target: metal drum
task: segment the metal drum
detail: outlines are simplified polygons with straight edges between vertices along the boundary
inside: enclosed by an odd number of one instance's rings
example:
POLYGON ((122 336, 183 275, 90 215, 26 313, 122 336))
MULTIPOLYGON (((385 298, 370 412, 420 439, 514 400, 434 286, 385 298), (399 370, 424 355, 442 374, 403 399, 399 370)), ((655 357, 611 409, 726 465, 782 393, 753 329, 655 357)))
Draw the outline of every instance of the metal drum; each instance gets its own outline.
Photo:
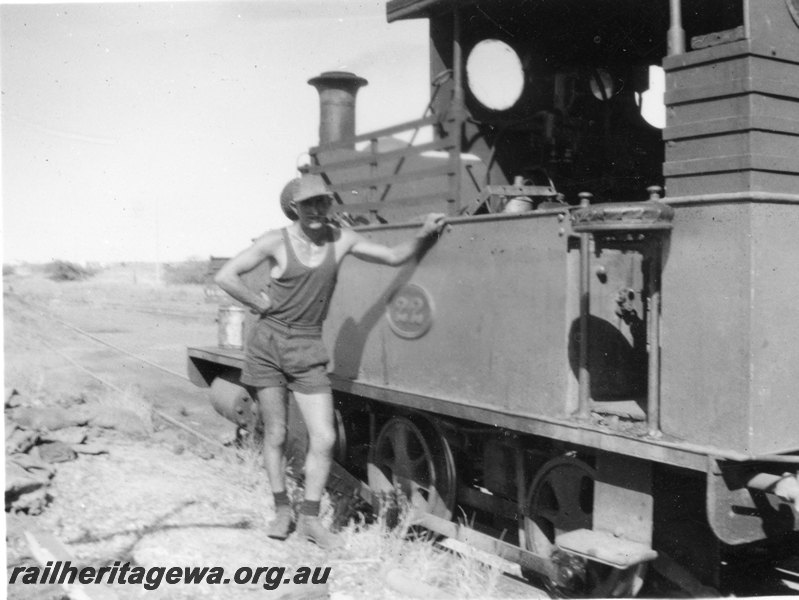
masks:
POLYGON ((243 337, 245 314, 245 310, 237 306, 220 306, 218 310, 218 315, 217 319, 218 327, 218 345, 223 348, 243 349, 243 337))

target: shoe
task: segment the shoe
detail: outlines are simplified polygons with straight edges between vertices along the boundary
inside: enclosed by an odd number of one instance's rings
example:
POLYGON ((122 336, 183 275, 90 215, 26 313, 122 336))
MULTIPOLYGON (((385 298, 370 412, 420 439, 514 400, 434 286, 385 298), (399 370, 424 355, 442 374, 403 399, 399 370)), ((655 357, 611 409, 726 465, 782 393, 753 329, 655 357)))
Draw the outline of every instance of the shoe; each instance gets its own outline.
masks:
POLYGON ((275 517, 267 524, 267 536, 274 539, 285 540, 291 531, 293 523, 292 511, 290 506, 278 506, 275 510, 275 517))
POLYGON ((342 544, 338 535, 332 533, 322 525, 320 518, 301 514, 297 522, 296 528, 296 532, 299 537, 315 543, 321 548, 326 550, 334 548, 342 544))

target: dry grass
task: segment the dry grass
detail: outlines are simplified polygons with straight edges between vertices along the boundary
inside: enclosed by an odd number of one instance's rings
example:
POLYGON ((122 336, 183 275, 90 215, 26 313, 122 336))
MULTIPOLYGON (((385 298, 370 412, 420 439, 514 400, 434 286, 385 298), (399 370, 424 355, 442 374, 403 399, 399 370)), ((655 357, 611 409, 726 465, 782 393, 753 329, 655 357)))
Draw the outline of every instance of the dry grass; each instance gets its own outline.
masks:
POLYGON ((259 497, 270 498, 271 492, 265 469, 261 442, 246 437, 240 445, 221 455, 224 461, 239 474, 239 482, 244 489, 254 493, 259 497))
MULTIPOLYGON (((338 587, 348 590, 347 596, 362 598, 404 598, 409 594, 440 598, 482 598, 503 597, 497 586, 503 574, 496 568, 442 549, 437 546, 432 535, 414 527, 412 514, 403 496, 398 496, 397 501, 384 503, 385 508, 377 516, 359 514, 339 530, 343 543, 342 548, 334 551, 326 562, 333 566, 338 587), (353 589, 358 591, 357 596, 352 595, 353 589)), ((259 445, 246 442, 226 458, 240 476, 239 481, 242 488, 260 498, 270 498, 271 494, 259 445)), ((287 490, 295 508, 299 507, 303 497, 302 483, 289 471, 287 479, 287 490)), ((336 508, 327 492, 323 497, 320 515, 327 526, 331 524, 336 508)))
POLYGON ((470 558, 445 551, 436 545, 434 535, 414 528, 412 512, 400 496, 397 514, 391 512, 395 507, 382 511, 373 522, 355 521, 343 528, 341 535, 346 539, 346 558, 340 559, 342 564, 362 563, 370 566, 367 575, 373 578, 378 573, 384 584, 401 596, 410 595, 424 597, 449 598, 485 598, 496 597, 498 583, 503 575, 499 570, 470 558))

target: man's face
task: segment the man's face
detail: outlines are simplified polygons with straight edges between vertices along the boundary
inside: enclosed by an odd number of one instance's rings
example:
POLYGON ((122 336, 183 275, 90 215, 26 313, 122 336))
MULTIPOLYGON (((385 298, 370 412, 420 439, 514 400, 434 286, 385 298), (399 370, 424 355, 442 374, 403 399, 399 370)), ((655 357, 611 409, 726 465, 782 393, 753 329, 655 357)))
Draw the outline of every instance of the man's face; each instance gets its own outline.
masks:
POLYGON ((298 202, 292 202, 295 211, 302 225, 314 229, 324 227, 327 221, 327 215, 330 209, 333 199, 328 196, 318 196, 298 202))

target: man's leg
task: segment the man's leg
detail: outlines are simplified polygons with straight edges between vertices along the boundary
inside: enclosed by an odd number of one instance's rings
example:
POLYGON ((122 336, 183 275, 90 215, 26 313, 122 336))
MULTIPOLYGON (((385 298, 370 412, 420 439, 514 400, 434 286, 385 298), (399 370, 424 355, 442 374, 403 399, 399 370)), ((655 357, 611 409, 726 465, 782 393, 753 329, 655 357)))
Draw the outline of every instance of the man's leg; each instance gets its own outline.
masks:
POLYGON ((307 394, 294 391, 294 396, 308 431, 309 445, 305 463, 305 498, 310 500, 319 501, 324 491, 332 462, 332 450, 336 440, 334 424, 333 402, 331 393, 307 394))
POLYGON ((291 508, 285 485, 285 466, 284 449, 286 437, 287 405, 287 390, 282 387, 270 387, 257 390, 260 412, 264 427, 264 461, 275 504, 275 518, 267 525, 267 536, 277 539, 285 539, 289 534, 292 523, 291 508))
POLYGON ((332 395, 328 393, 306 394, 294 391, 294 395, 306 425, 309 441, 309 446, 305 462, 305 496, 297 527, 298 533, 315 542, 323 548, 330 548, 337 545, 337 537, 324 528, 318 518, 320 501, 327 482, 332 462, 332 451, 336 438, 332 395))

